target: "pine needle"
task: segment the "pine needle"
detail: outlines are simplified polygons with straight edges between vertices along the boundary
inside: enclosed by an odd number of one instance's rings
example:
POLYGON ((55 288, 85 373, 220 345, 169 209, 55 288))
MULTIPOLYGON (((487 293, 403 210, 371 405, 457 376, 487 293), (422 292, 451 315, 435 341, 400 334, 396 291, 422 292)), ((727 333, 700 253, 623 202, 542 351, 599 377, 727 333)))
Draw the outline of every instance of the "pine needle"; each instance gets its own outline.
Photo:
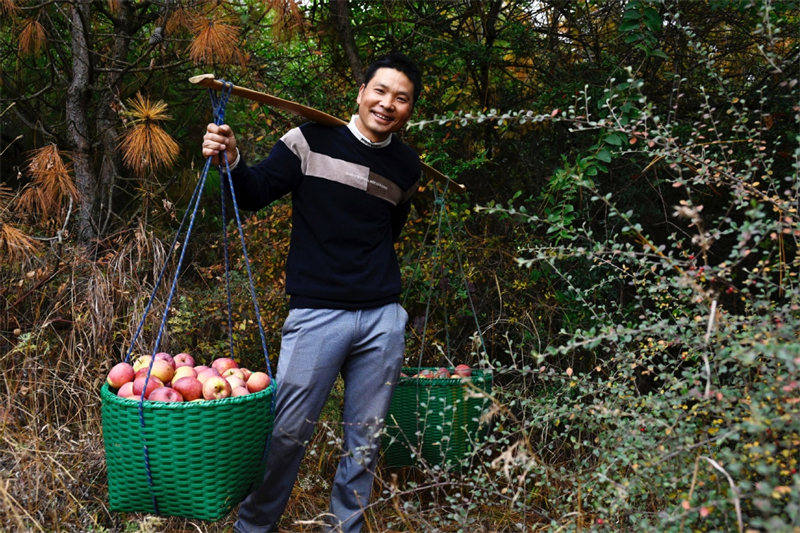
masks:
POLYGON ((18 48, 20 55, 37 54, 43 49, 47 41, 44 27, 35 19, 27 19, 19 35, 18 48))
POLYGON ((155 170, 161 167, 169 167, 176 159, 179 152, 179 147, 172 137, 156 124, 156 121, 169 120, 170 116, 166 114, 167 104, 161 101, 152 102, 141 94, 137 93, 136 97, 128 101, 132 109, 125 114, 132 119, 133 126, 123 135, 119 145, 123 152, 123 162, 138 175, 143 176, 147 173, 148 169, 155 170))
POLYGON ((28 170, 33 178, 32 183, 34 187, 39 189, 39 209, 45 213, 50 213, 59 208, 63 199, 68 197, 76 200, 80 197, 77 188, 70 174, 71 168, 63 160, 56 145, 51 144, 34 151, 29 161, 28 170))
POLYGON ((305 22, 302 11, 295 0, 266 0, 268 11, 273 11, 272 33, 275 38, 283 42, 289 41, 300 33, 305 29, 305 22))
POLYGON ((46 203, 41 192, 41 188, 36 186, 27 185, 15 203, 15 210, 22 213, 46 216, 48 211, 46 203))
POLYGON ((122 10, 122 0, 109 0, 107 1, 109 12, 117 16, 122 10))
POLYGON ((196 64, 205 63, 228 64, 236 57, 236 43, 240 29, 224 17, 218 15, 215 21, 214 14, 207 16, 197 16, 193 22, 193 32, 195 36, 189 48, 189 56, 196 64))
POLYGON ((13 199, 14 195, 13 190, 8 186, 4 183, 0 183, 0 207, 9 202, 13 199))
POLYGON ((0 223, 0 254, 10 260, 26 259, 36 252, 39 245, 34 239, 18 229, 7 223, 0 223))
POLYGON ((167 33, 170 34, 178 33, 191 30, 193 26, 193 22, 198 15, 194 11, 183 5, 178 5, 169 15, 165 25, 167 33))
POLYGON ((18 7, 13 0, 0 0, 0 12, 5 14, 11 16, 15 15, 18 11, 18 7))

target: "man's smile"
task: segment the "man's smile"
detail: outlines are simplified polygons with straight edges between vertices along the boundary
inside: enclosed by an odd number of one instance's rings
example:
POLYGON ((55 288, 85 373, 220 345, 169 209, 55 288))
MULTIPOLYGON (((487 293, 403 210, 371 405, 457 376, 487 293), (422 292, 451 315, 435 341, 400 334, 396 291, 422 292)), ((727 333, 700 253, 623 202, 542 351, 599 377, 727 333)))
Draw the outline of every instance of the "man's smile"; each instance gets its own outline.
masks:
POLYGON ((389 123, 393 120, 393 117, 389 115, 383 114, 373 110, 374 111, 371 111, 372 115, 378 119, 378 120, 389 123))

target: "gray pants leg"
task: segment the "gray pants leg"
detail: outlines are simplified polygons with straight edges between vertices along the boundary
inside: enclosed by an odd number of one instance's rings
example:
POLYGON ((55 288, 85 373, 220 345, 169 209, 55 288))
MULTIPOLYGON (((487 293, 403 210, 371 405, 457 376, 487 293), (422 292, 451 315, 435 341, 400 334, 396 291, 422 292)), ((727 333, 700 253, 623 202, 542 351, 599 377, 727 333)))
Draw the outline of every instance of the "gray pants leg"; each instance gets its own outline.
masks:
POLYGON ((403 334, 407 315, 399 304, 390 304, 377 309, 354 311, 323 309, 293 309, 285 322, 277 375, 276 419, 263 482, 241 505, 235 531, 245 533, 274 531, 288 501, 306 446, 325 401, 340 369, 345 380, 345 453, 337 471, 331 501, 331 509, 336 518, 337 526, 348 531, 358 531, 363 521, 362 509, 369 500, 375 456, 379 442, 373 435, 381 428, 402 361, 403 351, 403 334))
POLYGON ((359 318, 358 330, 360 334, 342 368, 342 374, 345 384, 343 422, 345 450, 337 469, 331 494, 330 511, 336 521, 334 531, 353 533, 359 532, 364 521, 363 509, 368 505, 373 481, 375 464, 380 445, 379 436, 402 365, 404 346, 404 329, 408 314, 397 304, 372 310, 362 311, 359 318))

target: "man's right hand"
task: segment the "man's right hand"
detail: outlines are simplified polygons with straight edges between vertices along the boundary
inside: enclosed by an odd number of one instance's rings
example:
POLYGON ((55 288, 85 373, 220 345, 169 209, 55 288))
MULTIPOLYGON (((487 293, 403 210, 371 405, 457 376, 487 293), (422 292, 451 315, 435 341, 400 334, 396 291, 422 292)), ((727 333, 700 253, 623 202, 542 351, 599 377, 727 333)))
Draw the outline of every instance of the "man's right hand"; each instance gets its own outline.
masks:
POLYGON ((218 126, 212 122, 207 125, 207 131, 203 138, 202 149, 203 157, 213 156, 212 163, 216 165, 220 162, 219 154, 223 151, 227 151, 228 155, 228 163, 231 164, 235 161, 238 155, 238 150, 235 136, 231 128, 225 124, 218 126))

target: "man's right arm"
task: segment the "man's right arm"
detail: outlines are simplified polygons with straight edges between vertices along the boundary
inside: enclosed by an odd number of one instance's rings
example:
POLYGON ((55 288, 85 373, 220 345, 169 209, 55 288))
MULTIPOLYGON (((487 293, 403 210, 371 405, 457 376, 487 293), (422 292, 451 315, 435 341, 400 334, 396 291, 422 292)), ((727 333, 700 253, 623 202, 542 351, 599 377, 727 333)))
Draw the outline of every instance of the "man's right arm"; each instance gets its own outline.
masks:
POLYGON ((241 155, 239 164, 230 172, 238 205, 247 210, 258 210, 295 189, 299 184, 302 178, 299 159, 282 141, 278 141, 273 147, 268 157, 254 166, 248 166, 241 155))
POLYGON ((209 124, 203 140, 202 152, 204 157, 213 156, 212 163, 216 164, 222 151, 236 155, 229 160, 229 164, 236 163, 230 171, 238 204, 244 209, 258 210, 296 188, 302 178, 299 158, 281 141, 277 142, 267 158, 251 168, 245 163, 237 147, 235 135, 229 126, 209 124))

